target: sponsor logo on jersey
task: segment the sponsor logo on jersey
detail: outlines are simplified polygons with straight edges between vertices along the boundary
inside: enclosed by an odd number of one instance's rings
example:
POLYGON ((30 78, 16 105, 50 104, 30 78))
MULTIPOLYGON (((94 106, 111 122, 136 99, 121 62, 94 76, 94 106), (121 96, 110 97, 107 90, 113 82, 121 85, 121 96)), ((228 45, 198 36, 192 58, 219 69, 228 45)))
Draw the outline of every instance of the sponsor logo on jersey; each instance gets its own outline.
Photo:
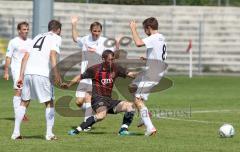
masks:
POLYGON ((102 78, 101 83, 104 85, 108 84, 113 83, 113 79, 111 78, 109 79, 103 79, 102 78))

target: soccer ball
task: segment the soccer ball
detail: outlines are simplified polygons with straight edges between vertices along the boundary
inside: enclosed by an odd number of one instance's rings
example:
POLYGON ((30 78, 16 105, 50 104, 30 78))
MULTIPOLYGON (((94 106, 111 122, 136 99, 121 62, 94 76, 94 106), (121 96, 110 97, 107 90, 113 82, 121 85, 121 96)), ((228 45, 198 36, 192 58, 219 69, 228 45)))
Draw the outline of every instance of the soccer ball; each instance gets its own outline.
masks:
POLYGON ((221 126, 219 130, 219 133, 220 137, 226 137, 224 138, 233 137, 235 133, 235 131, 232 125, 230 124, 225 124, 221 126))

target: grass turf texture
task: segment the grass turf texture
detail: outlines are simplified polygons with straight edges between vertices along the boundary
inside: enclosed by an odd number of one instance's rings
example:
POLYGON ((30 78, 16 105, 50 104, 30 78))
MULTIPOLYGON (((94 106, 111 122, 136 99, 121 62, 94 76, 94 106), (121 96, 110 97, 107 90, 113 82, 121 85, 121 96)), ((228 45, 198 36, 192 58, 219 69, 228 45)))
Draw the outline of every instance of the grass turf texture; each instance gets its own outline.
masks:
MULTIPOLYGON (((21 134, 26 139, 19 141, 14 141, 10 139, 14 123, 12 103, 12 97, 13 93, 11 81, 0 80, 0 147, 1 151, 33 151, 37 152, 48 151, 56 151, 60 152, 65 151, 124 151, 155 151, 200 152, 239 151, 239 147, 240 138, 239 133, 240 127, 239 123, 240 117, 240 101, 239 90, 240 82, 238 77, 217 77, 213 76, 207 77, 195 77, 192 79, 182 76, 170 76, 169 78, 174 81, 174 86, 168 90, 152 94, 147 103, 149 109, 160 112, 161 116, 167 116, 164 118, 153 117, 153 122, 158 130, 157 136, 151 137, 144 137, 144 129, 135 127, 140 117, 136 116, 130 130, 136 134, 132 136, 122 137, 117 135, 122 119, 122 115, 110 115, 103 121, 96 124, 91 132, 85 133, 81 133, 76 136, 71 136, 67 135, 67 131, 78 124, 83 118, 69 117, 62 117, 56 113, 54 132, 60 140, 56 141, 44 141, 45 129, 45 113, 44 106, 33 100, 27 111, 30 121, 22 124, 21 134), (233 124, 236 134, 233 138, 220 138, 218 135, 218 129, 224 122, 233 124), (169 111, 175 112, 180 110, 180 114, 175 115, 169 111), (191 117, 188 113, 191 112, 191 117)), ((74 96, 75 92, 66 91, 55 89, 56 100, 65 95, 70 95, 74 96)), ((72 100, 71 105, 73 109, 77 109, 72 100)))

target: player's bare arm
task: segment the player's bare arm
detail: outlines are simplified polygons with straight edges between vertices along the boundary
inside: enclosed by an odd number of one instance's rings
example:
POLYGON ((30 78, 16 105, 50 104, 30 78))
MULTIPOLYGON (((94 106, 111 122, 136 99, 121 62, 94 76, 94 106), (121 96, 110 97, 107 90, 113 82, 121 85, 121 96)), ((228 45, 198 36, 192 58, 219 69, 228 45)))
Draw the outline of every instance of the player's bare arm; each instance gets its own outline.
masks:
POLYGON ((79 20, 77 16, 73 16, 71 17, 72 31, 72 38, 74 42, 77 42, 77 38, 79 35, 77 30, 77 26, 78 20, 79 20))
POLYGON ((5 61, 4 72, 4 78, 5 80, 9 80, 9 66, 11 62, 11 58, 10 57, 6 57, 5 61))
POLYGON ((131 21, 130 23, 130 27, 132 34, 134 42, 137 47, 140 47, 145 45, 141 38, 140 38, 136 28, 136 22, 135 21, 131 21))
POLYGON ((139 73, 140 72, 128 72, 127 76, 131 78, 135 78, 139 73))
POLYGON ((57 63, 57 52, 53 50, 52 49, 50 55, 51 65, 53 69, 54 75, 54 82, 57 86, 59 83, 59 86, 62 82, 60 74, 58 70, 57 63))
POLYGON ((17 82, 17 87, 20 88, 22 87, 23 83, 24 73, 26 66, 27 61, 29 57, 29 53, 27 52, 26 52, 22 60, 21 65, 20 74, 19 78, 17 82))
POLYGON ((74 77, 69 83, 65 83, 65 82, 61 84, 61 88, 67 89, 68 88, 75 84, 80 82, 81 78, 80 75, 78 75, 74 77))

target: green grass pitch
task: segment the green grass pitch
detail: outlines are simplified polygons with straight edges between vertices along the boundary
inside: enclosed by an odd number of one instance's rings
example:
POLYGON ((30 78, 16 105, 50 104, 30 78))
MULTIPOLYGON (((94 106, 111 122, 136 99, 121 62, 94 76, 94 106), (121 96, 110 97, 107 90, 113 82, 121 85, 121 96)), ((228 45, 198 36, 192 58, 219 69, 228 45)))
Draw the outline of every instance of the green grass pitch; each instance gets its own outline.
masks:
MULTIPOLYGON (((157 135, 152 137, 145 137, 143 128, 136 128, 139 118, 136 114, 133 124, 129 129, 136 135, 122 137, 117 135, 122 119, 122 115, 110 115, 103 121, 96 124, 91 132, 85 133, 81 133, 76 136, 71 136, 67 135, 67 131, 81 122, 82 118, 72 117, 63 117, 56 113, 54 131, 54 133, 58 136, 59 140, 55 141, 44 141, 45 129, 45 113, 44 106, 33 100, 27 111, 30 121, 22 124, 21 129, 21 133, 25 140, 15 141, 11 140, 10 137, 13 129, 14 121, 12 103, 12 97, 13 93, 11 80, 7 81, 0 79, 0 152, 15 151, 21 151, 25 152, 32 151, 37 152, 52 151, 56 152, 73 151, 88 151, 86 152, 107 151, 111 152, 118 151, 139 151, 187 152, 227 152, 239 151, 240 145, 240 137, 239 133, 240 127, 240 82, 238 77, 220 77, 215 76, 197 77, 190 79, 184 76, 170 76, 169 78, 174 82, 174 86, 167 90, 152 94, 147 102, 147 106, 153 111, 154 115, 152 119, 154 124, 158 130, 157 135), (219 127, 225 123, 230 123, 234 126, 236 133, 233 138, 220 138, 218 134, 219 127), (160 118, 155 116, 160 113, 160 118)), ((59 89, 55 89, 55 95, 57 99, 65 95, 70 95, 75 96, 75 92, 65 91, 59 89)), ((76 109, 73 100, 71 106, 76 109)))

